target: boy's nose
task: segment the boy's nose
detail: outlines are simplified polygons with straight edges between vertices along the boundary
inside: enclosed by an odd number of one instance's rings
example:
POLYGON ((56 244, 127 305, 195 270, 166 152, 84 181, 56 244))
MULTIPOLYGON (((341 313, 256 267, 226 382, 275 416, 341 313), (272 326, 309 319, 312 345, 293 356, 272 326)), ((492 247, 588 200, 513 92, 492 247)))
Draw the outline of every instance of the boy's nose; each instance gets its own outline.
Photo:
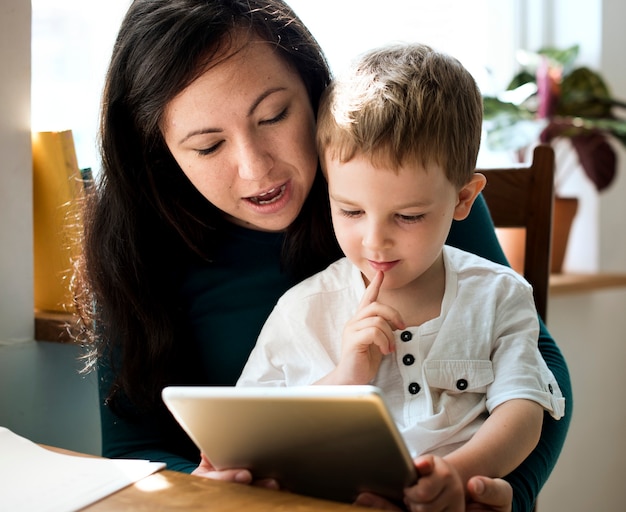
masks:
POLYGON ((362 244, 365 248, 372 249, 378 249, 383 248, 388 245, 388 240, 386 235, 386 231, 382 223, 374 222, 367 225, 367 227, 362 240, 362 244))

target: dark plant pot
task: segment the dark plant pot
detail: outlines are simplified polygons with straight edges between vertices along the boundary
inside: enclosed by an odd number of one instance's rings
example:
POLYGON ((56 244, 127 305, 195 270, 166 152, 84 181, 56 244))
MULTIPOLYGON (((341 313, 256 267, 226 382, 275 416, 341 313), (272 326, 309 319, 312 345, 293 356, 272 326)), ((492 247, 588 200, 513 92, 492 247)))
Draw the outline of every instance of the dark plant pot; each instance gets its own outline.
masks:
MULTIPOLYGON (((572 223, 578 208, 578 198, 569 198, 555 197, 553 216, 552 241, 551 273, 561 273, 570 233, 572 223)), ((525 248, 525 228, 498 228, 496 230, 500 243, 511 266, 514 270, 523 275, 524 256, 525 248)))

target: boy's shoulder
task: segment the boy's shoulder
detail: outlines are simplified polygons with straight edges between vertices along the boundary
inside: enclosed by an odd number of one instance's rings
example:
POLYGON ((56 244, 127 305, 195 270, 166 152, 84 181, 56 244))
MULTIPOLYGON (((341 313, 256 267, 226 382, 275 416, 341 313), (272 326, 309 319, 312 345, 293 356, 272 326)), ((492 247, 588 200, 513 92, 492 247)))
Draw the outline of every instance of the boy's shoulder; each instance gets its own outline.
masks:
POLYGON ((480 274, 484 276, 490 275, 521 282, 522 283, 528 284, 524 277, 510 267, 490 260, 467 251, 446 245, 444 248, 445 260, 447 265, 458 274, 480 274))

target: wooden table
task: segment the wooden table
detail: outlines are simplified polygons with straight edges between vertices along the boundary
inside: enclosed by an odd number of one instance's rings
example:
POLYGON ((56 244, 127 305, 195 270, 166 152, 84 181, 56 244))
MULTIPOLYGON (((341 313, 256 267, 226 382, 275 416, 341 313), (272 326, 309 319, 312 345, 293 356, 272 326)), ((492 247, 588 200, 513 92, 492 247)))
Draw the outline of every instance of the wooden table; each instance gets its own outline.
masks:
MULTIPOLYGON (((296 494, 234 483, 217 481, 169 470, 162 470, 151 475, 130 486, 126 487, 83 509, 89 512, 121 511, 140 512, 195 511, 226 512, 370 512, 374 509, 309 497, 296 494)), ((57 452, 75 456, 96 457, 56 447, 40 445, 45 448, 57 452)))
POLYGON ((234 483, 216 481, 164 469, 147 477, 132 486, 127 487, 84 509, 89 512, 120 511, 182 511, 259 512, 347 512, 372 511, 372 509, 312 498, 290 493, 265 489, 234 483))

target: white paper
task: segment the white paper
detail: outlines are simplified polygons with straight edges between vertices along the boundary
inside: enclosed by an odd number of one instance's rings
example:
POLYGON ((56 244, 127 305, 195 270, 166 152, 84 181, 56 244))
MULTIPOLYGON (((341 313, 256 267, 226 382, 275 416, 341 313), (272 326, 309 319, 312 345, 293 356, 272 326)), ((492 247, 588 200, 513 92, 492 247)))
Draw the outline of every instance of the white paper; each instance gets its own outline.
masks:
POLYGON ((166 464, 141 460, 93 458, 61 454, 44 448, 0 426, 0 511, 10 511, 65 512, 77 510, 93 503, 163 468, 166 464))

